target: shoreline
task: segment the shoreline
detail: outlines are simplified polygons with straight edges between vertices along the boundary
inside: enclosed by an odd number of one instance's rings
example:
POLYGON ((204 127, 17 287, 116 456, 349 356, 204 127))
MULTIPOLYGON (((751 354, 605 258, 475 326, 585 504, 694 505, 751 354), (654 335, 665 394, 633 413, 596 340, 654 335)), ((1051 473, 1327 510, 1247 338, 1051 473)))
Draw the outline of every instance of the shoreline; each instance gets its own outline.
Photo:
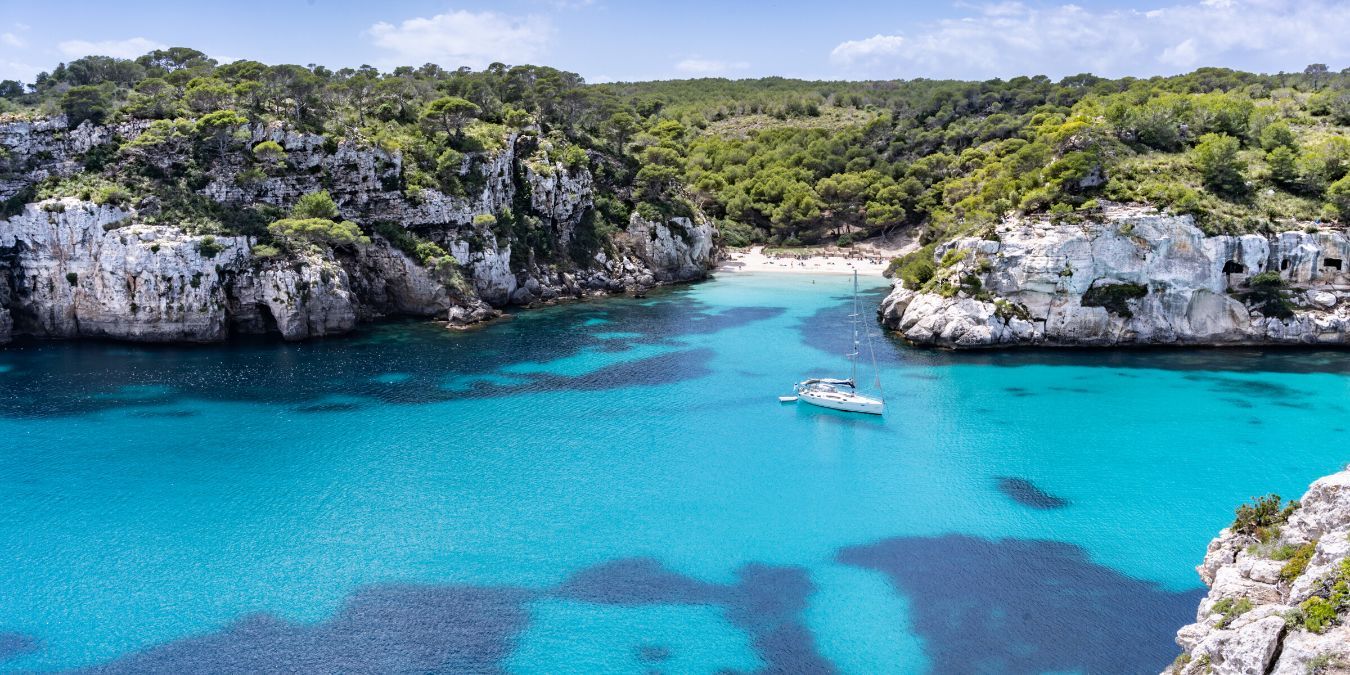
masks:
POLYGON ((747 273, 764 272, 807 274, 850 274, 855 270, 862 276, 882 276, 889 264, 889 257, 877 254, 859 254, 855 257, 832 255, 773 256, 764 254, 762 246, 756 246, 747 251, 731 251, 715 268, 715 272, 747 273))

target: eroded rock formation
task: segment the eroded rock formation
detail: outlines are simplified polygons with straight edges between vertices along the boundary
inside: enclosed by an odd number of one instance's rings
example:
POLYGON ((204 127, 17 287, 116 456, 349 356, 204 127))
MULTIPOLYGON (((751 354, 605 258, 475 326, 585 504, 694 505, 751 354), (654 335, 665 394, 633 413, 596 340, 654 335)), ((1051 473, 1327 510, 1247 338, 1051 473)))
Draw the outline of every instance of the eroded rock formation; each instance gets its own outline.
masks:
POLYGON ((1109 208, 1101 221, 1056 224, 1043 220, 1012 220, 998 226, 990 238, 965 237, 940 245, 935 252, 936 276, 921 291, 897 285, 878 310, 883 323, 916 344, 963 348, 1023 345, 1072 346, 1273 344, 1345 344, 1350 337, 1350 240, 1343 231, 1289 231, 1271 235, 1205 236, 1188 216, 1160 215, 1141 208, 1109 208), (1278 272, 1292 316, 1278 316, 1250 298, 1249 282, 1255 274, 1278 272))

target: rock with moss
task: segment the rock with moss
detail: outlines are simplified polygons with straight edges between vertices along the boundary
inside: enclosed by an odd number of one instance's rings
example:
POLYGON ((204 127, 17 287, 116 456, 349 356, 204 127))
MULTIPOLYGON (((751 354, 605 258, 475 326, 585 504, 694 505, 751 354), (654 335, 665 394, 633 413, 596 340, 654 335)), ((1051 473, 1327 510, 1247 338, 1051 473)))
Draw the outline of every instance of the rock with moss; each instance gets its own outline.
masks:
POLYGON ((1196 569, 1210 589, 1198 608, 1196 622, 1178 630, 1177 641, 1184 653, 1166 673, 1274 673, 1290 675, 1314 672, 1344 672, 1350 665, 1350 469, 1315 481, 1293 510, 1286 509, 1277 499, 1265 498, 1239 511, 1234 523, 1210 543, 1204 562, 1196 569))

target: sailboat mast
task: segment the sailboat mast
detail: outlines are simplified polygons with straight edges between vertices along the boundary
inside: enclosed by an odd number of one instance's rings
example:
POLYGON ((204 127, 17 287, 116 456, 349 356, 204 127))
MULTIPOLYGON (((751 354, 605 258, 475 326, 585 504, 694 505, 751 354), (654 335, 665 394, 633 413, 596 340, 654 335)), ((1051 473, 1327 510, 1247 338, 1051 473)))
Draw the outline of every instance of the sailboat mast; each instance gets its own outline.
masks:
POLYGON ((859 325, 858 283, 857 276, 857 271, 855 268, 853 283, 853 308, 852 317, 853 339, 853 348, 850 354, 851 368, 850 382, 856 387, 857 381, 857 358, 860 352, 860 348, 858 331, 859 325))

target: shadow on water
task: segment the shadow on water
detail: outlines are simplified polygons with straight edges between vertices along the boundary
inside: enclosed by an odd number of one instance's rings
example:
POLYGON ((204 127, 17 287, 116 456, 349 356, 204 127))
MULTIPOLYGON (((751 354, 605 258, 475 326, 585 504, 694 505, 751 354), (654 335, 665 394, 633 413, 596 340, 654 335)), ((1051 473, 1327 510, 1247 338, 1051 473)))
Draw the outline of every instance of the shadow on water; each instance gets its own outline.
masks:
POLYGON ((1054 495, 1044 491, 1031 481, 1023 478, 1001 476, 996 478, 998 488, 1005 496, 1022 505, 1036 509, 1047 510, 1061 509, 1069 506, 1070 502, 1066 499, 1054 495))
POLYGON ((253 336, 241 337, 226 345, 137 345, 96 341, 50 342, 25 341, 0 350, 0 415, 22 417, 84 414, 108 409, 171 407, 190 399, 276 403, 294 406, 298 412, 343 412, 358 403, 331 404, 322 399, 337 395, 395 403, 423 403, 477 396, 502 396, 524 391, 589 390, 687 380, 707 376, 710 351, 690 348, 681 337, 714 333, 777 317, 786 310, 779 307, 737 307, 716 309, 689 296, 687 290, 672 290, 643 301, 620 298, 529 311, 487 329, 455 333, 426 322, 395 322, 363 327, 350 336, 295 343, 253 336), (450 391, 440 385, 448 379, 491 376, 517 364, 550 362, 586 353, 614 353, 644 345, 673 350, 671 354, 630 361, 610 359, 590 374, 571 376, 537 373, 521 376, 526 381, 511 385, 484 383, 465 391, 450 391))
POLYGON ((447 586, 390 585, 368 587, 353 594, 339 613, 330 620, 311 625, 284 621, 262 613, 244 617, 217 633, 188 638, 138 652, 82 672, 97 673, 285 672, 318 673, 356 672, 369 673, 480 673, 501 672, 500 663, 509 655, 515 637, 529 622, 525 605, 531 594, 520 589, 447 586))
POLYGON ((620 560, 582 571, 564 583, 556 592, 562 597, 593 603, 631 606, 661 604, 722 606, 729 621, 747 633, 754 648, 764 662, 766 673, 827 673, 835 671, 834 667, 818 653, 813 636, 802 622, 801 615, 814 588, 805 569, 751 563, 739 569, 737 583, 730 585, 713 584, 690 578, 668 570, 655 560, 639 558, 620 560))
MULTIPOLYGON (((552 597, 603 606, 693 605, 719 607, 728 621, 746 634, 768 673, 831 673, 837 670, 820 652, 803 618, 815 586, 804 568, 753 563, 740 567, 732 584, 711 583, 673 572, 651 558, 625 558, 583 569, 552 589, 418 585, 376 585, 355 591, 334 618, 314 624, 292 623, 262 614, 245 616, 218 632, 185 638, 120 657, 87 672, 106 673, 211 671, 226 663, 237 672, 500 672, 520 634, 529 629, 529 602, 552 597)), ((908 601, 910 615, 893 620, 910 623, 922 638, 934 671, 943 673, 1146 672, 1157 671, 1173 657, 1172 634, 1190 620, 1203 591, 1173 593, 1089 561, 1081 548, 1060 542, 1016 539, 991 540, 951 535, 937 537, 895 538, 840 550, 838 562, 883 573, 908 601)), ((652 664, 671 657, 666 646, 641 643, 623 646, 652 664)))
POLYGON ((1155 672, 1167 664, 1177 652, 1171 640, 1176 629, 1192 620, 1203 590, 1175 593, 1091 562, 1081 548, 1060 542, 1016 539, 989 540, 958 535, 921 538, 895 538, 842 550, 837 558, 842 563, 882 572, 909 600, 912 626, 923 639, 935 673, 1155 672))
POLYGON ((0 631, 0 665, 8 660, 39 651, 42 646, 37 639, 21 633, 0 631))

